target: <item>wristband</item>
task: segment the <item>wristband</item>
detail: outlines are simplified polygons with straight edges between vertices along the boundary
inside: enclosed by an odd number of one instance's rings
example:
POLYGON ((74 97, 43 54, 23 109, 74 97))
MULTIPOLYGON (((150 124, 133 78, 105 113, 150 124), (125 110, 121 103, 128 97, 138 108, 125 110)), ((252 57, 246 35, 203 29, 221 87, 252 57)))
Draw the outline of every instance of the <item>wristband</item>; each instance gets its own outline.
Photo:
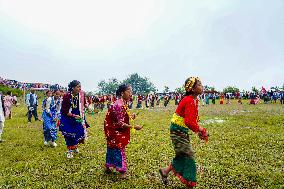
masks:
POLYGON ((132 126, 131 129, 132 133, 135 133, 136 129, 135 130, 135 126, 132 126))

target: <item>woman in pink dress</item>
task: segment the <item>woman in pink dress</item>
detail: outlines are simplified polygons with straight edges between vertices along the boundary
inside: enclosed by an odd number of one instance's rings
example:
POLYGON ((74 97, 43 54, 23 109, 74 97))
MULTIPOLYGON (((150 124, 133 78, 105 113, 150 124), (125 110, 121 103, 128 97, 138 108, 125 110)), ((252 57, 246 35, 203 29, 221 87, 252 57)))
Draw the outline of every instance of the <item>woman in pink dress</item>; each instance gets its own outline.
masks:
POLYGON ((130 141, 130 130, 141 130, 143 126, 137 125, 132 125, 131 120, 135 118, 135 115, 131 114, 128 105, 129 100, 132 95, 132 90, 131 86, 125 84, 121 84, 115 94, 119 97, 115 102, 111 104, 106 115, 104 124, 104 128, 107 144, 106 163, 105 165, 106 169, 106 173, 110 173, 112 172, 111 168, 115 168, 119 172, 122 179, 125 179, 127 176, 127 164, 125 151, 126 147, 130 141))
POLYGON ((11 119, 12 117, 12 106, 14 102, 14 98, 12 96, 12 92, 10 91, 8 91, 6 96, 4 98, 4 103, 5 109, 6 113, 5 111, 6 118, 7 118, 11 119))

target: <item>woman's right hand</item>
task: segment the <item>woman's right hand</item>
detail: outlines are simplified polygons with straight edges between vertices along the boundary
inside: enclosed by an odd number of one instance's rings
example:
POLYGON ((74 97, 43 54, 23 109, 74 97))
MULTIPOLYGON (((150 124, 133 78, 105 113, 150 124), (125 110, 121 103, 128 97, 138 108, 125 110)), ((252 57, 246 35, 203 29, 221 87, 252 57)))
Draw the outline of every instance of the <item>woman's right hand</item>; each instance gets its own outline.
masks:
POLYGON ((136 125, 133 127, 137 130, 141 130, 143 127, 144 126, 136 125))

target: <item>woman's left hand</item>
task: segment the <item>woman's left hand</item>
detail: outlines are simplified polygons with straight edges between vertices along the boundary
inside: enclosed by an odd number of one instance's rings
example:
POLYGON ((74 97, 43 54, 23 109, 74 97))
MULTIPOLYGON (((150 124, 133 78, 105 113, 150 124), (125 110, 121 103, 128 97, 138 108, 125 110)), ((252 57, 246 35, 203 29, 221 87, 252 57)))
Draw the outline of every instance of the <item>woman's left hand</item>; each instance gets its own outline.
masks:
POLYGON ((208 141, 208 139, 209 135, 206 129, 201 127, 200 126, 198 134, 200 138, 201 139, 206 141, 207 143, 208 141))

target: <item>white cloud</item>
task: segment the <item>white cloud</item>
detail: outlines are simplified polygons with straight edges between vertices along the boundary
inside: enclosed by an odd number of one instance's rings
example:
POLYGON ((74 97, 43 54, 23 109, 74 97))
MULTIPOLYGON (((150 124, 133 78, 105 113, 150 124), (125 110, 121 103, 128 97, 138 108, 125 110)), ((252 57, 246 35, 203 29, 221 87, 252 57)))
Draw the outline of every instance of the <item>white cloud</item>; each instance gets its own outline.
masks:
POLYGON ((160 1, 135 1, 131 0, 119 1, 111 0, 101 1, 84 1, 54 0, 48 1, 29 0, 25 1, 6 1, 2 2, 0 10, 7 16, 13 18, 16 22, 20 23, 34 32, 38 32, 43 33, 74 47, 79 48, 107 48, 123 41, 123 40, 140 37, 148 28, 159 15, 162 10, 158 5, 160 1))

